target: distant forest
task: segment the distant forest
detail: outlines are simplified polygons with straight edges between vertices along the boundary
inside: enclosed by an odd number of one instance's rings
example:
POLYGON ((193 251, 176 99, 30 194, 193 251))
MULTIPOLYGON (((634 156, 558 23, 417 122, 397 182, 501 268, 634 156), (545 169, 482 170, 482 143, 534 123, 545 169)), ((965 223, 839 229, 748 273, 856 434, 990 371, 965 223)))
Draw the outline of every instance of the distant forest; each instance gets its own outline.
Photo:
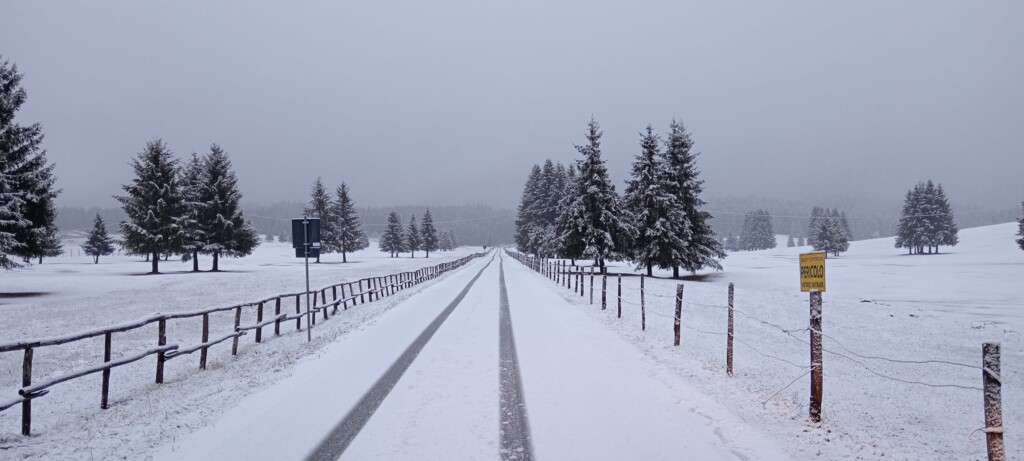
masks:
MULTIPOLYGON (((742 230, 745 212, 763 209, 771 212, 774 231, 780 234, 806 237, 810 212, 815 205, 846 212, 854 240, 895 236, 903 197, 895 197, 892 201, 874 200, 835 196, 823 198, 818 201, 781 200, 755 197, 737 197, 709 198, 705 209, 713 215, 712 226, 719 238, 739 235, 742 230)), ((980 206, 953 203, 955 220, 960 229, 1012 222, 1020 212, 1015 208, 992 210, 980 206)))
MULTIPOLYGON (((748 197, 709 198, 706 207, 713 215, 712 225, 719 238, 741 234, 745 212, 761 209, 769 210, 773 218, 773 228, 778 234, 806 235, 811 209, 815 206, 835 207, 847 213, 854 240, 894 236, 903 197, 893 201, 859 199, 846 197, 829 197, 816 202, 748 197)), ((507 244, 512 243, 515 226, 515 211, 492 208, 484 205, 430 207, 439 231, 453 230, 461 244, 474 246, 507 244)), ((289 230, 288 219, 300 216, 306 204, 297 202, 282 202, 270 205, 243 204, 245 216, 261 234, 279 235, 289 230)), ((60 207, 57 214, 56 223, 61 232, 90 229, 95 216, 98 212, 108 223, 119 223, 126 218, 121 208, 73 207, 60 207)), ((960 229, 1011 222, 1018 218, 1019 209, 1013 208, 990 210, 980 206, 953 203, 955 218, 960 229)), ((388 213, 393 210, 400 214, 404 224, 412 212, 420 219, 427 206, 400 206, 396 207, 363 207, 358 209, 363 228, 370 238, 377 238, 385 228, 388 213)))
MULTIPOLYGON (((485 205, 429 206, 438 232, 450 230, 454 232, 460 245, 468 246, 497 245, 513 242, 515 211, 495 209, 485 205)), ((307 204, 298 202, 282 202, 269 205, 243 204, 245 218, 261 233, 277 236, 290 231, 290 218, 301 217, 307 204)), ((105 208, 61 207, 57 213, 56 223, 61 232, 90 230, 96 213, 100 214, 108 223, 119 223, 127 218, 120 207, 105 208)), ((424 206, 398 206, 394 207, 358 207, 358 213, 363 229, 372 240, 378 237, 386 227, 387 217, 392 210, 398 212, 405 224, 413 212, 419 220, 428 207, 424 206)), ((112 231, 116 233, 117 225, 113 224, 112 231)))

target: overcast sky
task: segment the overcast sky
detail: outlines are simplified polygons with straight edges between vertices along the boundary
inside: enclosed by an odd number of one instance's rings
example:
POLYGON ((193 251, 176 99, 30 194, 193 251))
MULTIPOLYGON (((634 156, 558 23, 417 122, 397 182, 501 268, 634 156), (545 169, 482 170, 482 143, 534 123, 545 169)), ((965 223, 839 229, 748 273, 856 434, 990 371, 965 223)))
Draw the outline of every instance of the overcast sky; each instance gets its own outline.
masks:
POLYGON ((585 124, 593 114, 605 130, 604 154, 620 191, 646 123, 663 132, 673 116, 684 120, 695 139, 709 194, 813 198, 817 193, 899 198, 916 181, 930 178, 944 183, 953 201, 1011 205, 1024 197, 1024 1, 741 2, 468 0, 453 2, 143 2, 6 1, 0 7, 0 53, 18 65, 30 98, 17 117, 21 123, 42 122, 50 159, 56 163, 63 205, 108 205, 131 173, 127 163, 149 140, 160 136, 181 157, 219 142, 231 155, 248 201, 304 200, 311 181, 320 174, 331 186, 348 181, 359 205, 480 203, 514 207, 530 166, 549 158, 565 162, 577 158, 572 143, 582 143, 585 124))

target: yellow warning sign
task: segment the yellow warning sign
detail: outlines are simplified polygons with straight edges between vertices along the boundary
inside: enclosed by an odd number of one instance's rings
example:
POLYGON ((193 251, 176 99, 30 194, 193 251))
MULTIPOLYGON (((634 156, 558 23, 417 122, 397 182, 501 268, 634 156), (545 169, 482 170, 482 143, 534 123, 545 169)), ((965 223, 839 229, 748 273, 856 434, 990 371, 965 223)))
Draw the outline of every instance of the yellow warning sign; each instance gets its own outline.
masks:
POLYGON ((826 292, 825 266, 826 256, 826 252, 814 252, 810 253, 802 253, 799 260, 800 270, 800 284, 802 292, 817 291, 822 292, 826 292))

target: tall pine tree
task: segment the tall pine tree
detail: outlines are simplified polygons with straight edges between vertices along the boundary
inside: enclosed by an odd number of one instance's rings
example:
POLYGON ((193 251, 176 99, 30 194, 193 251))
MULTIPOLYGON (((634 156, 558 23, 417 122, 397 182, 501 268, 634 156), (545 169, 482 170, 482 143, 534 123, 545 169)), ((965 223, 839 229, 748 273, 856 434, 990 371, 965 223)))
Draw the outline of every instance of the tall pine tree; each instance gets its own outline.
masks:
POLYGON ((192 272, 199 272, 198 257, 199 253, 203 250, 206 244, 205 234, 203 228, 200 224, 201 214, 205 206, 201 197, 202 191, 205 181, 205 175, 204 158, 194 153, 184 169, 182 177, 182 185, 183 203, 185 211, 179 224, 184 228, 183 240, 183 261, 192 261, 192 272))
POLYGON ((219 260, 221 256, 242 257, 251 254, 260 242, 256 230, 246 221, 240 208, 241 193, 238 188, 237 179, 228 156, 220 146, 213 144, 209 153, 204 160, 203 186, 200 190, 200 201, 205 205, 200 212, 200 224, 206 244, 203 249, 204 254, 212 255, 212 271, 219 271, 219 260))
POLYGON ((701 208, 706 204, 700 195, 703 191, 703 180, 699 180, 699 171, 696 166, 697 153, 692 152, 693 142, 682 123, 672 119, 668 135, 665 141, 664 164, 672 186, 670 193, 678 197, 685 218, 686 230, 681 232, 680 236, 686 242, 679 265, 673 267, 673 276, 678 278, 680 266, 694 275, 698 270, 706 267, 722 271, 720 260, 726 257, 720 241, 716 238, 710 223, 713 215, 701 208))
POLYGON ((178 174, 178 163, 162 140, 157 139, 147 143, 146 147, 131 163, 135 176, 131 183, 121 186, 127 195, 116 196, 129 220, 121 223, 122 239, 121 245, 130 254, 148 256, 151 263, 151 273, 155 274, 159 273, 159 261, 162 255, 180 254, 184 239, 184 232, 180 225, 185 209, 178 174))
POLYGON ((537 203, 536 198, 541 188, 541 184, 542 172, 540 166, 534 164, 524 186, 515 224, 516 226, 514 238, 516 244, 517 250, 523 253, 532 253, 533 251, 531 238, 538 220, 536 215, 539 204, 537 203))
POLYGON ((754 251, 775 248, 776 242, 770 212, 766 210, 756 210, 747 213, 744 218, 743 228, 739 239, 741 249, 748 251, 754 251))
POLYGON ((421 249, 426 252, 426 257, 429 258, 431 251, 436 251, 439 246, 439 240, 436 229, 434 225, 432 216, 428 208, 423 216, 421 232, 421 249))
POLYGON ((564 210, 559 217, 559 238, 564 242, 578 242, 583 244, 583 256, 593 258, 595 264, 604 272, 606 260, 619 258, 627 248, 633 232, 628 213, 622 206, 608 175, 605 163, 601 156, 600 141, 602 134, 596 121, 592 118, 588 124, 587 144, 574 146, 584 158, 578 161, 579 177, 564 210))
POLYGON ((421 248, 421 235, 416 223, 416 219, 415 215, 411 215, 409 223, 404 237, 405 249, 411 253, 411 258, 415 258, 415 252, 421 248))
POLYGON ((109 236, 107 232, 105 223, 101 216, 97 213, 94 221, 94 225, 87 237, 86 242, 81 246, 84 253, 94 258, 94 264, 98 264, 99 257, 109 255, 114 252, 114 239, 109 236))
POLYGON ((648 276, 653 275, 653 265, 664 269, 683 265, 682 257, 686 246, 685 241, 689 230, 679 197, 672 193, 673 185, 661 162, 660 141, 649 124, 641 135, 641 151, 637 156, 625 191, 624 202, 632 217, 636 235, 632 245, 631 255, 638 265, 645 268, 648 276))
POLYGON ((60 191, 55 189, 54 166, 47 161, 46 152, 41 146, 43 139, 42 126, 38 123, 24 126, 14 122, 15 115, 28 96, 21 85, 22 76, 14 65, 0 57, 0 268, 8 269, 20 266, 13 257, 28 261, 32 259, 59 255, 62 248, 56 234, 54 199, 60 191))
POLYGON ((400 218, 397 212, 392 211, 388 217, 387 226, 379 242, 379 246, 382 251, 390 254, 392 258, 397 257, 400 252, 404 251, 403 230, 400 218))
POLYGON ((1018 234, 1017 234, 1020 238, 1017 239, 1017 243, 1020 249, 1024 251, 1024 202, 1022 202, 1022 216, 1019 221, 1019 225, 1018 234))
POLYGON ((311 189, 311 196, 308 208, 305 209, 305 217, 320 218, 321 248, 316 259, 317 264, 320 262, 320 253, 330 252, 335 250, 334 245, 335 241, 334 222, 331 215, 331 199, 327 190, 324 186, 321 177, 318 176, 311 189))
POLYGON ((363 244, 364 236, 359 219, 349 192, 348 186, 344 182, 336 189, 336 201, 332 203, 333 209, 331 216, 336 220, 335 227, 336 249, 343 254, 343 262, 347 262, 347 254, 365 248, 363 244))

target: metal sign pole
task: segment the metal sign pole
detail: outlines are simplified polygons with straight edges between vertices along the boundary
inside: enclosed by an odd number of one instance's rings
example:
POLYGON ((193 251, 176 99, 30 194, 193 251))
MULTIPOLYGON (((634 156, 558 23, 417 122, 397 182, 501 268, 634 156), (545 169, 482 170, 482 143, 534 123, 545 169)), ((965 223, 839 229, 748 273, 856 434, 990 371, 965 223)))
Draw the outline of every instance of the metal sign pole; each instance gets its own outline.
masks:
POLYGON ((304 218, 303 223, 304 234, 303 232, 305 262, 306 296, 307 341, 311 343, 311 330, 312 326, 311 321, 311 301, 310 294, 309 271, 309 244, 308 240, 309 236, 308 227, 309 220, 304 218))

